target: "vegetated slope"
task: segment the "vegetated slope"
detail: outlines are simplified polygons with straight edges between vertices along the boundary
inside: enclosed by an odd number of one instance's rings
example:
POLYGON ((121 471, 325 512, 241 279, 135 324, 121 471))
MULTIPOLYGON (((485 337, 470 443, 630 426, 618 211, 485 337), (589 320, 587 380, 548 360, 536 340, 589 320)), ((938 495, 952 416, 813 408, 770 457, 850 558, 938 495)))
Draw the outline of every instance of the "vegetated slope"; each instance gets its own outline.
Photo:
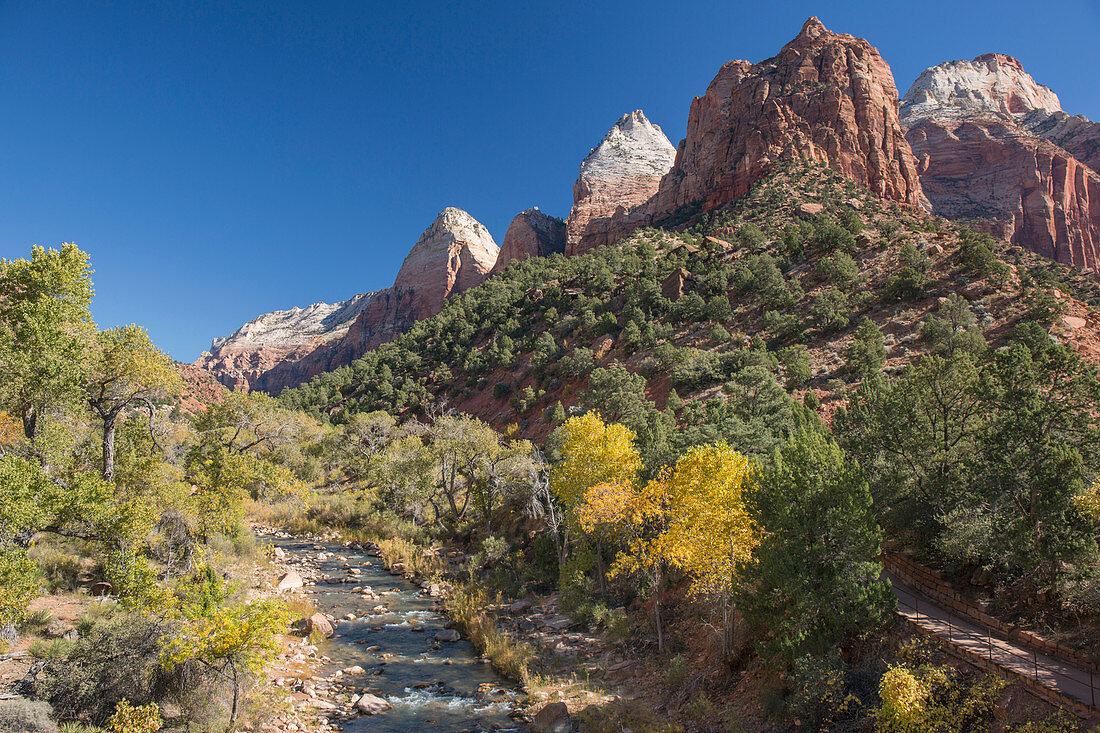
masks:
MULTIPOLYGON (((545 436, 564 415, 554 407, 584 404, 613 412, 616 405, 585 402, 595 373, 602 381, 599 392, 630 390, 644 380, 645 395, 663 410, 671 389, 678 399, 725 401, 745 367, 762 366, 796 394, 812 389, 828 409, 859 376, 848 367, 847 349, 862 317, 868 317, 884 334, 886 372, 897 370, 925 351, 920 325, 952 293, 967 299, 984 336, 996 344, 1020 316, 1036 317, 1092 349, 1100 320, 1084 300, 1100 303, 1100 291, 1086 276, 949 222, 891 205, 833 171, 806 163, 789 163, 736 203, 668 229, 647 228, 616 244, 575 257, 529 258, 448 302, 443 311, 349 365, 283 394, 284 403, 340 423, 356 412, 384 409, 397 413, 417 412, 442 403, 501 425, 516 421, 527 436, 545 436), (594 370, 619 366, 616 379, 594 370)), ((679 424, 701 419, 696 408, 679 412, 679 424)))

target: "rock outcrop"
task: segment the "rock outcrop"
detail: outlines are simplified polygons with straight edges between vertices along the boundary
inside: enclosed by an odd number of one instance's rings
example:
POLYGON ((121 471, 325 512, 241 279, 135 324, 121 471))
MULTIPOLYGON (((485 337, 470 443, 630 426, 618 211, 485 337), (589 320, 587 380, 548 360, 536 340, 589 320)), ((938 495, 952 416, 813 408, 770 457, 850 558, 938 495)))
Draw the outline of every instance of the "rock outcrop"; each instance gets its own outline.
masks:
POLYGON ((444 209, 407 255, 392 287, 353 298, 337 306, 314 306, 262 316, 246 325, 228 339, 216 339, 211 354, 204 354, 197 363, 217 374, 223 383, 234 381, 235 385, 276 394, 322 373, 350 363, 368 350, 395 338, 417 322, 440 311, 446 298, 481 283, 488 276, 498 256, 499 249, 487 229, 466 212, 456 208, 444 209), (330 329, 325 331, 319 327, 327 323, 330 329))
POLYGON ((210 352, 204 352, 194 365, 211 373, 223 384, 231 389, 249 389, 268 371, 278 364, 299 359, 320 347, 344 336, 360 313, 379 295, 378 291, 356 295, 347 300, 333 304, 318 303, 302 308, 298 307, 264 314, 246 323, 230 336, 213 339, 210 352))
POLYGON ((1015 58, 1000 54, 985 54, 970 61, 952 61, 924 71, 901 101, 901 121, 908 127, 907 138, 918 160, 922 186, 936 213, 952 218, 985 219, 983 226, 998 235, 1059 262, 1096 272, 1100 250, 1100 175, 1087 164, 1100 158, 1100 125, 1063 113, 1056 93, 1034 81, 1015 58))
POLYGON ((685 139, 679 145, 673 170, 662 180, 654 211, 658 219, 682 212, 705 211, 745 195, 756 181, 768 174, 779 160, 806 158, 827 166, 864 185, 886 199, 916 207, 925 205, 915 160, 898 117, 898 95, 890 67, 866 40, 829 31, 816 17, 808 19, 798 35, 773 58, 754 64, 747 61, 731 61, 723 66, 704 94, 692 102, 685 139))
POLYGON ((957 60, 926 69, 911 86, 902 102, 904 122, 931 117, 942 119, 949 117, 963 118, 988 115, 1005 116, 1029 115, 1040 110, 1048 114, 1061 110, 1059 99, 1051 89, 1035 82, 1014 57, 990 52, 969 61, 957 60))
POLYGON ((560 219, 544 214, 536 207, 524 211, 516 215, 508 227, 495 264, 492 269, 493 273, 500 272, 512 262, 530 257, 546 257, 556 253, 564 253, 566 246, 566 223, 560 219))
POLYGON ((579 176, 573 187, 574 202, 567 224, 568 243, 566 253, 574 255, 614 241, 646 222, 646 204, 656 193, 662 179, 672 167, 677 152, 659 126, 650 122, 640 109, 622 116, 608 132, 598 146, 591 150, 580 166, 579 176))

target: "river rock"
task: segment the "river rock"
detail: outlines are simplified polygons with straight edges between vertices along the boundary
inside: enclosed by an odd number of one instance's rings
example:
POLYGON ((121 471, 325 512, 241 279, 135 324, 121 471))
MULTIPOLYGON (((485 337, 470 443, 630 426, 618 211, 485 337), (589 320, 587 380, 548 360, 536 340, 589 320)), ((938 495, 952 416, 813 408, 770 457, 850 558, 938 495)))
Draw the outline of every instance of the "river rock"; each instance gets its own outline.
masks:
POLYGON ((391 709, 392 705, 382 698, 372 694, 367 693, 359 697, 355 702, 355 709, 359 712, 366 715, 375 715, 385 711, 391 709))
POLYGON ((456 642, 460 640, 461 636, 459 632, 455 629, 445 629, 435 633, 435 640, 445 642, 456 642))
POLYGON ((304 620, 302 624, 307 635, 311 635, 315 630, 327 638, 331 638, 334 633, 333 626, 325 615, 318 612, 304 620))
POLYGON ((567 706, 562 702, 554 702, 544 706, 534 717, 531 728, 532 733, 569 733, 572 727, 572 723, 567 706))
POLYGON ((279 591, 284 591, 304 587, 304 581, 300 574, 294 570, 290 570, 279 579, 277 587, 279 591))

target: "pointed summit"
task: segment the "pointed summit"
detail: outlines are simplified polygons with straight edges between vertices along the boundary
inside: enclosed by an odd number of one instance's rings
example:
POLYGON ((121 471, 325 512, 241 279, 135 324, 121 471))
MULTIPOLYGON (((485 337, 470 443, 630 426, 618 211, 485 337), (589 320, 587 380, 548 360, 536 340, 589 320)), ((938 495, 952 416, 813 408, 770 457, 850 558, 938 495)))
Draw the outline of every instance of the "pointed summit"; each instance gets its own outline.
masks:
POLYGON ((800 37, 815 39, 830 32, 816 16, 811 16, 804 23, 799 34, 800 37))
POLYGON ((523 211, 516 215, 510 224, 504 238, 496 263, 493 268, 494 273, 502 271, 513 261, 533 257, 547 257, 553 254, 564 252, 566 244, 566 223, 559 218, 548 216, 535 207, 523 211))
POLYGON ((409 290, 416 291, 418 303, 426 311, 437 312, 442 305, 442 300, 454 292, 460 292, 483 281, 496 262, 499 250, 487 228, 462 209, 448 207, 439 213, 435 220, 423 233, 403 262, 394 283, 394 289, 399 292, 409 290))
POLYGON ((916 163, 898 116, 898 94, 890 68, 873 46, 865 40, 830 31, 815 17, 809 18, 798 35, 774 57, 756 64, 733 60, 722 67, 705 92, 692 102, 685 140, 681 143, 675 167, 664 180, 652 213, 659 218, 687 209, 709 210, 747 194, 754 183, 771 172, 778 160, 807 159, 831 168, 864 185, 883 198, 914 206, 924 205, 916 163))
POLYGON ((956 60, 926 69, 911 86, 901 103, 901 114, 904 124, 911 126, 921 119, 968 116, 979 114, 990 114, 1016 119, 1038 112, 1047 115, 1061 110, 1061 104, 1056 94, 1049 88, 1036 82, 1015 58, 1003 54, 986 53, 970 61, 956 60))
POLYGON ((616 225, 612 220, 620 209, 625 212, 645 204, 657 191, 661 179, 674 165, 676 150, 659 127, 651 122, 640 109, 622 116, 607 133, 599 145, 590 151, 581 165, 578 179, 574 185, 574 204, 568 222, 568 254, 576 254, 607 243, 613 239, 616 225))

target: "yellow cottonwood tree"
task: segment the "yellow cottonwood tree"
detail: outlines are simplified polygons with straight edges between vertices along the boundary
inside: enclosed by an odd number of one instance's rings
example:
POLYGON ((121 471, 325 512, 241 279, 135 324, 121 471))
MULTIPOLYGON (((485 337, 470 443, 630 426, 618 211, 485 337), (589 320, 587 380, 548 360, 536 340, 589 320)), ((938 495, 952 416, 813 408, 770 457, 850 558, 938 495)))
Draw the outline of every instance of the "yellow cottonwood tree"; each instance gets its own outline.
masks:
POLYGON ((654 623, 657 631, 659 654, 664 652, 660 599, 662 581, 666 560, 661 550, 661 533, 667 517, 667 493, 664 476, 640 486, 626 482, 598 484, 585 490, 584 500, 573 509, 583 531, 589 534, 601 533, 619 541, 623 545, 606 575, 611 578, 622 575, 641 575, 649 580, 652 586, 654 623))
POLYGON ((168 640, 163 651, 163 663, 170 669, 192 660, 212 670, 232 685, 233 691, 232 705, 228 730, 232 730, 239 713, 240 693, 245 682, 251 677, 261 673, 265 665, 279 649, 275 635, 284 631, 289 618, 287 611, 280 603, 271 598, 252 602, 214 608, 209 612, 186 621, 175 635, 168 640))
POLYGON ((672 563, 692 575, 692 593, 728 596, 736 583, 736 565, 749 559, 758 542, 758 535, 746 503, 746 493, 754 468, 753 461, 724 444, 712 444, 693 448, 680 458, 667 481, 670 520, 668 528, 661 538, 662 551, 672 563))
POLYGON ((626 427, 615 424, 606 424, 598 413, 591 412, 567 419, 560 429, 563 459, 551 469, 551 488, 557 498, 569 508, 583 501, 587 490, 598 485, 633 485, 641 468, 641 459, 635 444, 636 434, 626 427))

